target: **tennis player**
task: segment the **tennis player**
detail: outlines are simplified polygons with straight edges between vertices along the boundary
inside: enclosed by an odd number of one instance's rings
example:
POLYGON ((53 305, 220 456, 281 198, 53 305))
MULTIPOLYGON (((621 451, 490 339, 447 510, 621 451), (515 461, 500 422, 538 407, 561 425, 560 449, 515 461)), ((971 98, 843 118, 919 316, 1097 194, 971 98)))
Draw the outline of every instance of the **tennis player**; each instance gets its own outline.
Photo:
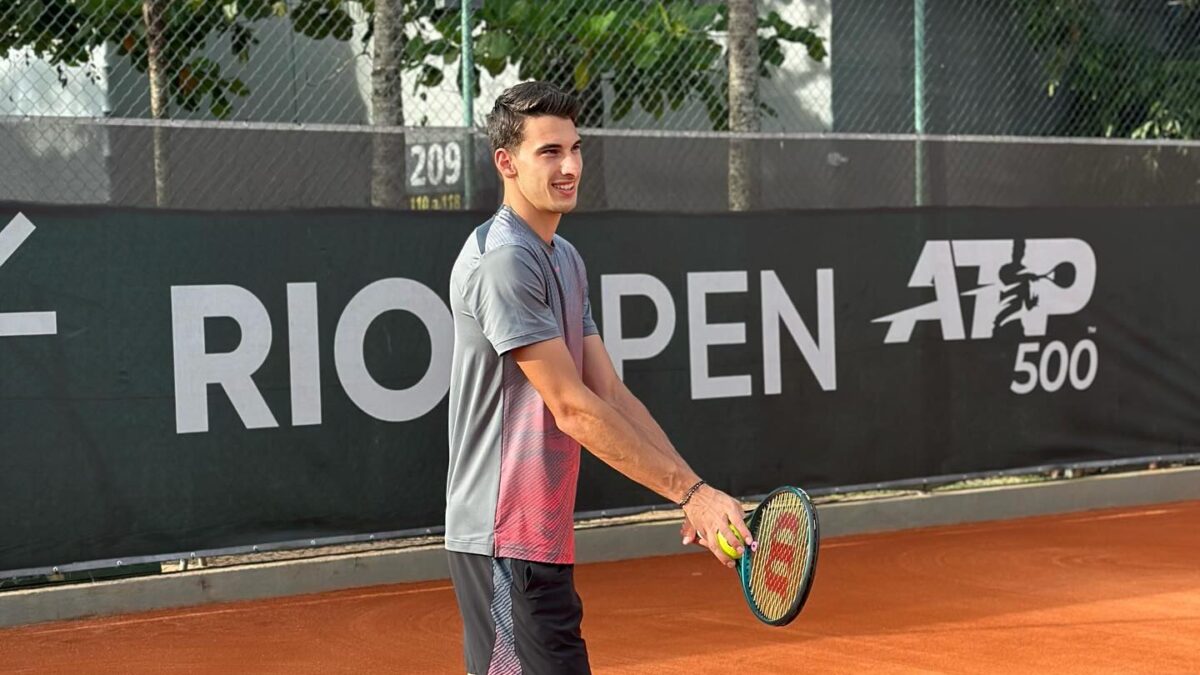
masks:
POLYGON ((585 267, 577 249, 556 233, 563 215, 575 208, 583 166, 576 120, 580 107, 578 100, 545 82, 526 82, 501 93, 486 123, 495 166, 503 181, 503 205, 468 237, 452 269, 449 297, 456 327, 449 401, 449 461, 445 539, 453 584, 464 624, 464 649, 468 673, 590 673, 586 646, 581 634, 582 606, 573 581, 574 543, 573 519, 581 444, 621 473, 683 507, 685 518, 681 531, 685 545, 697 539, 728 567, 735 565, 714 542, 718 531, 733 543, 733 527, 750 544, 739 501, 705 483, 679 455, 654 419, 617 376, 591 316, 585 267))

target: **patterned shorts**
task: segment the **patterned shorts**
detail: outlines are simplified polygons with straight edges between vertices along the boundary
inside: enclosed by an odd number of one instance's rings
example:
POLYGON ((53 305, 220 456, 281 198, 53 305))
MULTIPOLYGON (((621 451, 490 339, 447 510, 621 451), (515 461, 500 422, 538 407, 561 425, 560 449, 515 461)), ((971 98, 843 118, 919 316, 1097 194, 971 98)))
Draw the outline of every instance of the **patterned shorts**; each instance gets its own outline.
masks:
POLYGON ((573 565, 550 564, 448 551, 451 576, 464 625, 464 649, 467 671, 474 675, 573 675, 590 673, 586 646, 581 634, 582 605, 573 583, 573 565))

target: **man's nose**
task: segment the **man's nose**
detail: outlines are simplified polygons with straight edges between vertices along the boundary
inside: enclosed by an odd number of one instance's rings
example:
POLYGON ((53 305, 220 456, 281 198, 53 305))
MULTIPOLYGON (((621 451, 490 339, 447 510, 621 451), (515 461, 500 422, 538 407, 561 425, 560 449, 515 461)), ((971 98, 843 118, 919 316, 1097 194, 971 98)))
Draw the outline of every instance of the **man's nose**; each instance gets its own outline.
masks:
POLYGON ((560 168, 561 172, 567 176, 578 176, 582 169, 582 156, 578 153, 571 153, 564 160, 560 168))

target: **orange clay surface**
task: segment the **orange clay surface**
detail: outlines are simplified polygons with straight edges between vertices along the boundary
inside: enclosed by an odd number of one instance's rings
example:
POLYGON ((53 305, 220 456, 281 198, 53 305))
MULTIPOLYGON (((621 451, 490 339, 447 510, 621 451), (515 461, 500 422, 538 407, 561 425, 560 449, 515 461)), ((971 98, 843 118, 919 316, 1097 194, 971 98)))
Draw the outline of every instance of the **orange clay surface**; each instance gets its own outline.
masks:
MULTIPOLYGON (((576 580, 585 605, 584 633, 596 673, 878 673, 889 672, 1200 673, 1200 501, 834 539, 824 541, 815 588, 803 613, 790 627, 778 629, 757 624, 744 605, 736 577, 704 553, 579 566, 576 580)), ((0 672, 241 673, 461 673, 460 623, 449 583, 440 581, 0 630, 0 672)))

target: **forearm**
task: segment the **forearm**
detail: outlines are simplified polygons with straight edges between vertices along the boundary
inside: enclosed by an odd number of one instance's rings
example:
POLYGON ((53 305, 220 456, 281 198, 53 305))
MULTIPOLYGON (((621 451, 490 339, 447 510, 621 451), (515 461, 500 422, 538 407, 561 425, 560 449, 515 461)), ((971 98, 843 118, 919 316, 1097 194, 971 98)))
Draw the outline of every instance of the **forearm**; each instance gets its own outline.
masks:
POLYGON ((699 478, 673 448, 663 432, 639 403, 641 414, 626 412, 624 402, 621 407, 595 396, 589 405, 582 406, 571 415, 564 430, 583 445, 598 458, 626 476, 671 501, 678 501, 699 478))
POLYGON ((647 408, 623 384, 619 384, 607 400, 614 407, 641 432, 659 451, 677 460, 686 466, 686 462, 678 452, 661 427, 649 412, 647 408))

